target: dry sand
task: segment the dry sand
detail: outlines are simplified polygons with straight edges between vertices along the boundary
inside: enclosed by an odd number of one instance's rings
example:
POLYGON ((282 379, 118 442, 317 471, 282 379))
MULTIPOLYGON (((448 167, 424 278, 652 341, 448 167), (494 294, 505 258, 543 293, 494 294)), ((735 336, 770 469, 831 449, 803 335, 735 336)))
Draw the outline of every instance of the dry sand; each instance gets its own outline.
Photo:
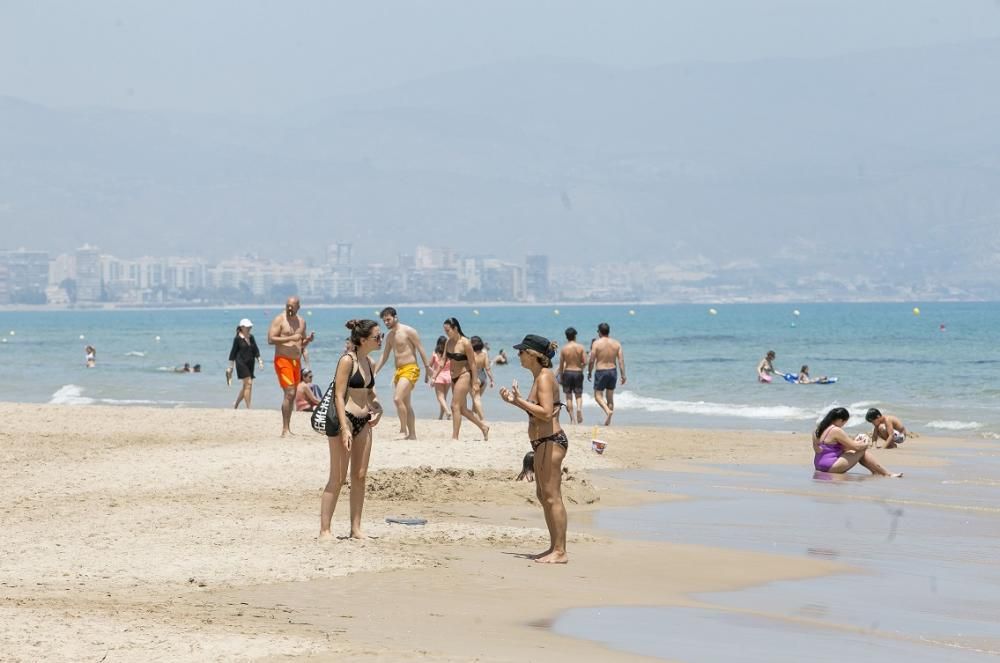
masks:
MULTIPOLYGON (((345 654, 364 660, 571 660, 582 656, 610 660, 638 660, 538 629, 567 607, 613 604, 692 604, 686 594, 835 572, 844 568, 828 562, 670 544, 616 541, 586 527, 595 508, 660 499, 594 470, 632 468, 685 470, 699 464, 723 464, 722 473, 761 463, 801 464, 807 472, 811 458, 807 435, 638 428, 600 429, 609 449, 602 457, 590 451, 591 427, 571 428, 564 489, 571 520, 570 565, 557 568, 535 564, 523 556, 546 548, 547 537, 531 484, 512 481, 528 448, 524 424, 497 423, 487 444, 472 425, 464 425, 462 441, 450 441, 450 422, 419 422, 420 441, 399 441, 391 414, 376 430, 364 522, 370 541, 317 542, 319 498, 329 465, 326 440, 309 430, 306 415, 296 414, 293 439, 278 439, 278 412, 0 404, 2 555, 0 562, 0 661, 116 661, 331 660, 345 654), (428 525, 414 528, 384 523, 386 515, 427 517, 428 525)), ((939 464, 928 445, 914 444, 887 462, 891 468, 939 464)), ((347 533, 347 490, 334 517, 334 533, 347 533)))

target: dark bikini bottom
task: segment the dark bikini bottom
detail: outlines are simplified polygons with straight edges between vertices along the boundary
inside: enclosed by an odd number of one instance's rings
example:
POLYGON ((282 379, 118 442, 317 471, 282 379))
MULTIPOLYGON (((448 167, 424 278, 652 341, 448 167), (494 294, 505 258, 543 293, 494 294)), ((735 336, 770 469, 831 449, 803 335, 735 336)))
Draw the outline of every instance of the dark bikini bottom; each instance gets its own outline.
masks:
MULTIPOLYGON (((349 412, 345 412, 346 417, 351 424, 352 436, 356 436, 372 418, 370 413, 360 417, 349 412)), ((328 437, 335 437, 340 435, 340 423, 338 418, 327 415, 327 425, 326 429, 328 437)))
POLYGON ((548 442, 552 442, 559 445, 568 450, 568 439, 564 431, 559 431, 559 432, 530 442, 533 451, 536 451, 539 446, 548 442))

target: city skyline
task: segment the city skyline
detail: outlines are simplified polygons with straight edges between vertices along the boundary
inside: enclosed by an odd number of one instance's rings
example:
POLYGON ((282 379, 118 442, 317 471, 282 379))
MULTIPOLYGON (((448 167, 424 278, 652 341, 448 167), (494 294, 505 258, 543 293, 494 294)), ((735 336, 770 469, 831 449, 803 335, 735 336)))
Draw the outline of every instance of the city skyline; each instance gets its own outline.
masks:
POLYGON ((53 254, 35 249, 0 250, 0 306, 107 307, 210 306, 274 303, 294 294, 319 304, 496 302, 523 303, 627 301, 657 303, 961 300, 976 301, 1000 299, 989 275, 963 285, 941 283, 930 275, 887 282, 864 274, 839 275, 834 272, 764 269, 750 260, 714 266, 700 257, 684 263, 636 261, 569 266, 552 264, 548 254, 528 254, 519 263, 485 255, 466 255, 449 248, 417 245, 412 253, 398 254, 393 264, 360 261, 352 244, 341 242, 327 246, 324 260, 295 259, 279 262, 248 253, 216 261, 190 256, 147 256, 121 259, 87 243, 71 253, 53 254))

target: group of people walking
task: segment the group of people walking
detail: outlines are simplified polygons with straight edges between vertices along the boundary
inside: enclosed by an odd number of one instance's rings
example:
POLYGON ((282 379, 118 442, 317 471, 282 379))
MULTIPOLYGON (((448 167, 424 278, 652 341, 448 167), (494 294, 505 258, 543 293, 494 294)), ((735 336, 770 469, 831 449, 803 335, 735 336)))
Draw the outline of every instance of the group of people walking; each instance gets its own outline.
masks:
MULTIPOLYGON (((451 418, 453 439, 458 441, 463 417, 478 428, 486 442, 490 434, 482 399, 485 389, 495 387, 493 367, 510 361, 502 351, 491 361, 485 342, 478 336, 467 337, 456 317, 446 319, 431 356, 426 353, 416 330, 400 321, 396 309, 387 306, 378 316, 388 332, 384 333, 376 320, 350 320, 345 324, 350 334, 331 383, 325 426, 330 452, 329 476, 321 498, 320 539, 331 539, 330 525, 340 492, 350 475, 350 537, 362 538, 361 519, 373 430, 385 413, 375 390, 375 377, 394 354, 393 398, 404 439, 416 439, 415 415, 411 400, 413 390, 422 379, 434 388, 441 418, 451 418), (369 358, 374 351, 381 351, 376 363, 369 358)), ((566 513, 561 494, 562 462, 570 444, 558 421, 565 393, 571 422, 582 422, 583 371, 594 382, 595 399, 605 414, 607 426, 613 416, 615 387, 626 382, 624 356, 620 343, 610 337, 610 327, 602 322, 588 352, 576 339, 576 329, 566 329, 567 344, 559 354, 558 369, 553 366, 557 344, 542 336, 530 334, 515 346, 521 366, 532 374, 532 385, 524 397, 516 381, 499 391, 500 399, 528 414, 528 435, 532 450, 536 490, 550 534, 550 548, 534 557, 541 563, 566 562, 566 513)), ((311 382, 311 370, 303 368, 308 346, 316 339, 299 313, 300 301, 292 296, 269 326, 267 342, 275 347, 274 367, 282 392, 282 438, 290 433, 291 412, 297 407, 316 407, 324 397, 311 382)), ((242 384, 234 407, 251 405, 255 366, 264 367, 249 319, 242 319, 237 328, 230 352, 227 380, 235 373, 242 384)))

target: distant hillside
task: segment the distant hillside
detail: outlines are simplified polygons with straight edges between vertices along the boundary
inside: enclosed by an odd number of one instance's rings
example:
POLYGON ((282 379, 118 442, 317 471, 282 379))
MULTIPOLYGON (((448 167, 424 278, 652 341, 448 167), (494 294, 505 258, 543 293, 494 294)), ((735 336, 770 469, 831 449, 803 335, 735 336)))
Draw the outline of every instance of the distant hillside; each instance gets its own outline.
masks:
POLYGON ((334 98, 275 117, 230 117, 46 108, 0 97, 0 212, 5 244, 65 250, 88 241, 119 254, 164 253, 220 255, 246 250, 276 257, 302 253, 320 256, 322 247, 335 240, 356 242, 359 259, 386 260, 417 241, 514 258, 546 250, 558 261, 587 262, 622 256, 646 260, 703 259, 713 264, 748 257, 762 268, 864 270, 875 279, 984 279, 981 270, 996 266, 1000 252, 1000 94, 995 83, 1000 66, 1000 40, 944 47, 879 52, 816 60, 779 60, 618 70, 582 63, 525 61, 457 71, 367 95, 334 98))

